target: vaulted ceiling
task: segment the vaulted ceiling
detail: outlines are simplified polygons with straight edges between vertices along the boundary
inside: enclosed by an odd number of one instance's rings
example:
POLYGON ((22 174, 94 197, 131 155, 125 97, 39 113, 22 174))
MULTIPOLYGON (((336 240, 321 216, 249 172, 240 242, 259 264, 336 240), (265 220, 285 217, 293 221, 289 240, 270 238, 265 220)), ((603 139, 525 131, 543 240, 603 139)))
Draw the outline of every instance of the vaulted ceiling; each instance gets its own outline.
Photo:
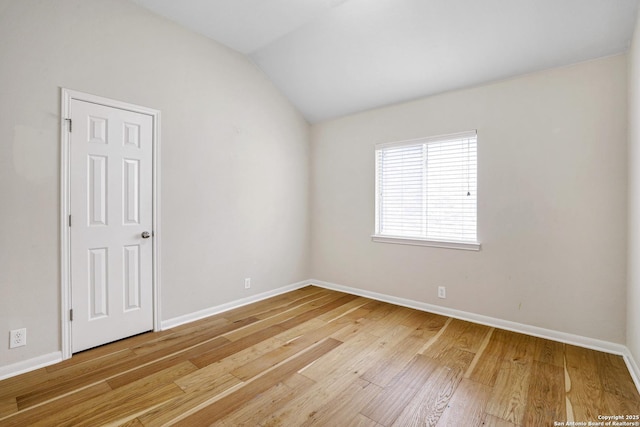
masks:
POLYGON ((638 0, 179 0, 132 0, 137 3, 180 24, 245 54, 259 66, 311 123, 356 112, 448 91, 623 52, 627 50, 634 28, 638 0))

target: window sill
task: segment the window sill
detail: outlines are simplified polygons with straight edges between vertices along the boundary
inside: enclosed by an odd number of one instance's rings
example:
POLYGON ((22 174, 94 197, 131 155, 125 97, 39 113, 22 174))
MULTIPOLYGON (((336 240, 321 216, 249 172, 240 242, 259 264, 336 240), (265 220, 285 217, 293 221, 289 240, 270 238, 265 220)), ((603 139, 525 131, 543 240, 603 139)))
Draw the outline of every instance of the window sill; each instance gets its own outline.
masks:
POLYGON ((422 239, 415 238, 399 237, 379 235, 372 235, 371 237, 374 242, 398 244, 434 247, 453 249, 475 251, 479 251, 481 247, 481 243, 474 243, 451 241, 445 241, 422 239))

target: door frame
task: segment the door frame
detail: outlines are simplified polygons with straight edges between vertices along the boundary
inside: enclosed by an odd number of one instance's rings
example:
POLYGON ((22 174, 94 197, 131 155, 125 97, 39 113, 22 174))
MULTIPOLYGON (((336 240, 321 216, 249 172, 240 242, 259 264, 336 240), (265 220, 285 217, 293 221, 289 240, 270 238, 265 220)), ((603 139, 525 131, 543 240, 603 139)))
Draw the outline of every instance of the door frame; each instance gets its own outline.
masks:
POLYGON ((145 107, 68 89, 61 87, 61 117, 60 126, 61 142, 60 207, 60 236, 61 244, 60 269, 61 273, 60 282, 61 349, 63 361, 72 357, 72 326, 70 318, 71 300, 71 253, 69 220, 70 210, 70 167, 70 150, 69 113, 72 100, 77 100, 130 111, 151 116, 152 120, 152 231, 153 235, 152 244, 152 290, 153 326, 155 332, 161 330, 160 318, 160 241, 161 237, 160 228, 160 111, 145 107))

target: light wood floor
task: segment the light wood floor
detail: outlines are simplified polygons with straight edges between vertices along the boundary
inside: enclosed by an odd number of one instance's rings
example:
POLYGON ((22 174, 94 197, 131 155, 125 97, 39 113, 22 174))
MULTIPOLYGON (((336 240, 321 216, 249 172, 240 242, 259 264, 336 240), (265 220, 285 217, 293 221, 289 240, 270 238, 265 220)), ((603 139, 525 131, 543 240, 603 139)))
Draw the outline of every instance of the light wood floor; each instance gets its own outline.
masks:
POLYGON ((151 426, 167 425, 274 426, 324 425, 335 426, 553 426, 555 421, 598 421, 598 415, 640 415, 640 397, 621 357, 470 323, 311 286, 160 333, 149 333, 75 355, 73 359, 0 382, 0 426, 96 426, 100 425, 151 426))

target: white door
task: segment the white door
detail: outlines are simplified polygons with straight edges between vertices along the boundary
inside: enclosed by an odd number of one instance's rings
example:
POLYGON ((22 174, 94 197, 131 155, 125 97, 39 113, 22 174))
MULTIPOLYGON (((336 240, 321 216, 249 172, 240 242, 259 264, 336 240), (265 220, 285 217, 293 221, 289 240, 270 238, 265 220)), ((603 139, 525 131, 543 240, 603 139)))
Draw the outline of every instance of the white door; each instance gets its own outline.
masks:
POLYGON ((152 158, 153 118, 148 115, 78 100, 72 98, 70 106, 71 129, 70 140, 70 225, 71 264, 72 352, 80 351, 153 329, 152 240, 152 158))

